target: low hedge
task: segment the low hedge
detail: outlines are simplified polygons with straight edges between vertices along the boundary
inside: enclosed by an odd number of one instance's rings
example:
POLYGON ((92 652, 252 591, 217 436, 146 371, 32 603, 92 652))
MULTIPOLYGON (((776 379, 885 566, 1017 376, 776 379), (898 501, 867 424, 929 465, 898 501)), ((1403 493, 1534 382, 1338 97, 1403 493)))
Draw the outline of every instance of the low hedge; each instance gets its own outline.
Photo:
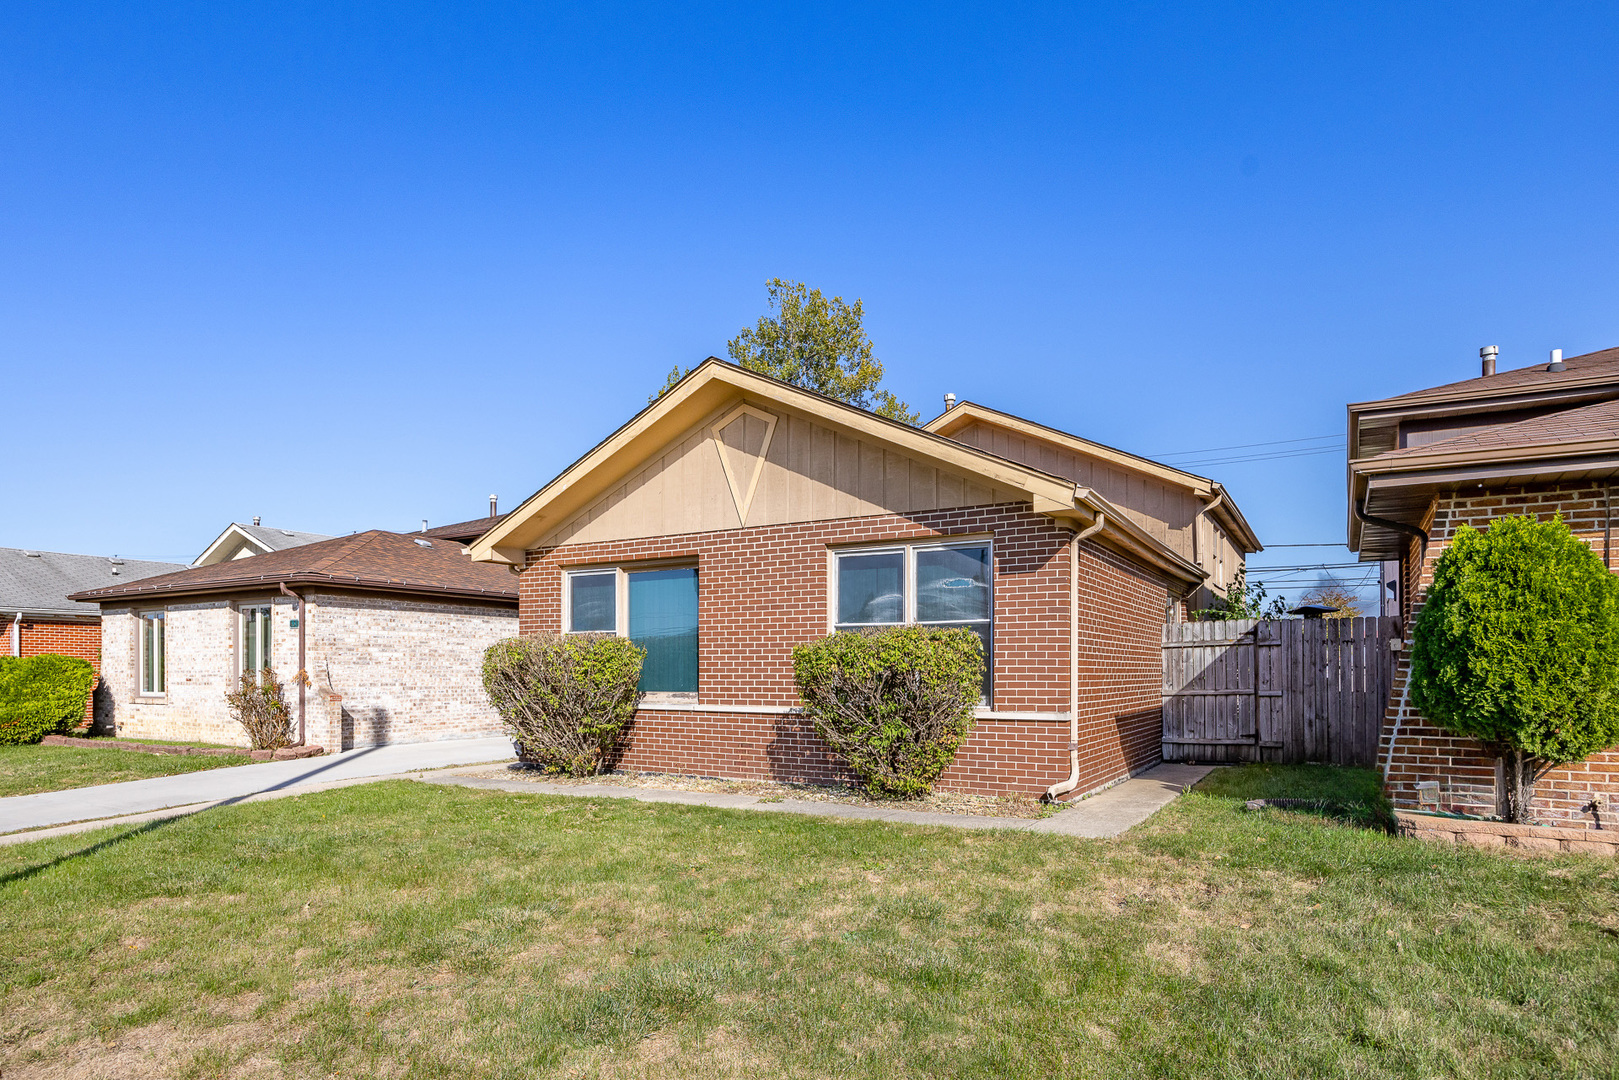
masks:
POLYGON ((94 667, 85 660, 54 654, 43 654, 24 658, 0 657, 0 745, 37 744, 45 735, 66 733, 83 722, 87 697, 95 684, 94 667))
POLYGON ((837 633, 794 649, 793 660, 798 691, 817 732, 846 762, 870 793, 907 799, 927 793, 973 729, 973 708, 980 700, 985 664, 980 638, 970 629, 908 626, 837 633))
POLYGON ((578 776, 595 775, 610 767, 621 735, 632 719, 640 697, 638 686, 645 650, 625 638, 609 634, 539 634, 501 640, 486 650, 482 668, 485 691, 524 759, 553 772, 578 776))

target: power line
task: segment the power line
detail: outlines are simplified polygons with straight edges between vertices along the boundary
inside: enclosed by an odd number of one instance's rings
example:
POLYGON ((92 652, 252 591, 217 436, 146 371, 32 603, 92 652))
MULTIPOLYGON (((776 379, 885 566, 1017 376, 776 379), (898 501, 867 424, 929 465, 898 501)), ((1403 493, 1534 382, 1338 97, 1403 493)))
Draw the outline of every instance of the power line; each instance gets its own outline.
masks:
POLYGON ((1337 432, 1325 435, 1279 440, 1249 444, 1241 444, 1176 452, 1162 453, 1147 455, 1155 458, 1180 457, 1231 450, 1309 442, 1317 442, 1328 438, 1341 439, 1345 438, 1344 433, 1337 432))
POLYGON ((1326 547, 1343 547, 1347 545, 1343 542, 1325 542, 1321 543, 1303 543, 1271 544, 1265 545, 1267 550, 1274 548, 1326 547))
POLYGON ((1345 447, 1341 445, 1321 448, 1292 450, 1233 457, 1168 463, 1171 467, 1183 470, 1246 462, 1279 460, 1344 452, 1345 447))

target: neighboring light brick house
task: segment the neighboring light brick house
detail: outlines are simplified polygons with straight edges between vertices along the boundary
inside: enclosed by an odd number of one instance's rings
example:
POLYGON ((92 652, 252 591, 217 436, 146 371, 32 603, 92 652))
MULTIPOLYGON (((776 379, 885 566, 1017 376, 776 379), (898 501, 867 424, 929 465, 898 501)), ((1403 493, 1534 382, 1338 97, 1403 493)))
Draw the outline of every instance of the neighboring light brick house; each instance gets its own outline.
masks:
POLYGON ((986 706, 942 785, 978 792, 1089 791, 1152 765, 1160 755, 1161 632, 1212 576, 1203 566, 1225 559, 1232 575, 1259 544, 1224 491, 1207 480, 967 403, 921 430, 711 359, 474 542, 473 559, 520 568, 522 632, 595 630, 625 634, 648 648, 641 703, 618 766, 629 769, 827 782, 845 775, 797 709, 790 650, 842 626, 911 622, 970 626, 986 640, 991 661, 986 706), (996 430, 1006 434, 996 452, 979 448, 996 430))
MULTIPOLYGON (((1495 373, 1493 349, 1488 351, 1481 377, 1383 400, 1349 405, 1349 544, 1364 559, 1396 562, 1397 605, 1407 636, 1433 577, 1434 567, 1461 525, 1485 528, 1498 516, 1532 514, 1545 521, 1557 514, 1612 568, 1619 557, 1611 527, 1613 477, 1619 470, 1619 348, 1495 373)), ((1398 661, 1379 751, 1387 788, 1396 806, 1407 809, 1434 809, 1486 816, 1498 814, 1504 792, 1496 759, 1477 742, 1438 729, 1409 704, 1409 653, 1398 661)), ((1538 785, 1533 809, 1546 824, 1613 828, 1619 815, 1619 752, 1610 751, 1553 771, 1538 785)))
MULTIPOLYGON (((66 655, 90 661, 99 674, 101 658, 101 618, 97 605, 69 600, 70 593, 183 569, 183 564, 37 551, 0 547, 0 653, 18 658, 47 653, 66 655)), ((86 722, 94 718, 94 691, 86 703, 86 722)))
POLYGON ((457 539, 372 531, 188 569, 139 582, 91 590, 74 598, 101 606, 106 694, 117 735, 245 744, 243 730, 229 717, 224 694, 236 686, 243 668, 272 667, 282 679, 297 712, 300 635, 309 679, 302 709, 305 741, 333 751, 358 746, 499 734, 500 724, 481 687, 481 656, 488 645, 517 631, 517 577, 505 568, 473 563, 457 539))

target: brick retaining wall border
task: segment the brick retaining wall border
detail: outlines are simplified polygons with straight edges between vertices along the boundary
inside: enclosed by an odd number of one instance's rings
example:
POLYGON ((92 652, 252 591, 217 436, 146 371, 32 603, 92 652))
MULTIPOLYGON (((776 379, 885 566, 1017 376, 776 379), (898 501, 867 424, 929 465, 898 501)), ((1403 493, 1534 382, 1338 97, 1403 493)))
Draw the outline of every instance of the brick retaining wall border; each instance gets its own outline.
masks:
POLYGON ((1450 817, 1395 811, 1400 835, 1430 841, 1465 844, 1481 848, 1508 849, 1545 854, 1564 853, 1614 856, 1619 855, 1619 831, 1511 824, 1504 822, 1450 817))

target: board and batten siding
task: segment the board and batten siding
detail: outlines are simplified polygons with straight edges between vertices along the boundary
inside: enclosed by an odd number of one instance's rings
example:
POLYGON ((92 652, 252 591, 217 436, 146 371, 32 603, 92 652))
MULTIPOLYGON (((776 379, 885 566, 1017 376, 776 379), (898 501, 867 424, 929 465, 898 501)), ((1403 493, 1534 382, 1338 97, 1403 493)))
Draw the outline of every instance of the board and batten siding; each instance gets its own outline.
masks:
POLYGON ((1225 571, 1210 583, 1224 587, 1243 564, 1244 556, 1222 529, 1205 515, 1198 526, 1201 532, 1194 545, 1193 530, 1203 503, 1192 491, 1141 471, 1077 452, 1069 448, 991 423, 975 421, 950 434, 953 440, 1073 481, 1090 488, 1118 506, 1134 523, 1189 561, 1196 555, 1212 573, 1218 565, 1225 571))
POLYGON ((563 522, 535 546, 544 547, 728 530, 740 528, 1019 502, 1029 498, 1023 491, 991 485, 898 452, 770 402, 738 414, 735 401, 676 438, 657 457, 563 522), (766 440, 767 416, 775 421, 766 440), (729 457, 730 475, 720 456, 729 457))

